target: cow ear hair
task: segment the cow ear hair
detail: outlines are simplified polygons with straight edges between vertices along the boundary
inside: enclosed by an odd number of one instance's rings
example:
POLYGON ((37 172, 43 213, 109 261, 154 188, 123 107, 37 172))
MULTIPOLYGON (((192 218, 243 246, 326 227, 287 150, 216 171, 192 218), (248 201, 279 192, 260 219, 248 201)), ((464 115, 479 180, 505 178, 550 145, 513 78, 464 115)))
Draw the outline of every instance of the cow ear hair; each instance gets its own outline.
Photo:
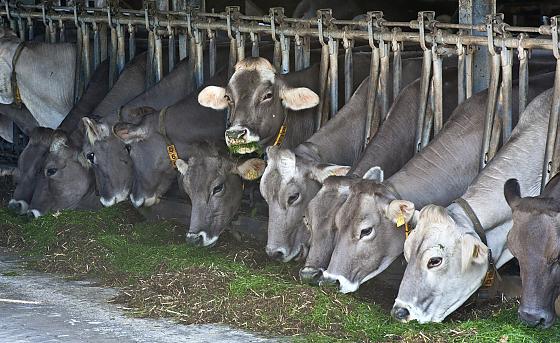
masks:
POLYGON ((378 183, 382 183, 384 179, 384 173, 381 167, 377 166, 371 168, 364 174, 362 178, 366 180, 370 180, 378 183))
POLYGON ((463 234, 461 237, 461 266, 462 272, 466 272, 472 264, 485 264, 488 260, 488 250, 487 246, 483 244, 480 240, 469 234, 463 234))
POLYGON ((123 122, 116 123, 113 127, 113 132, 117 138, 118 138, 126 144, 131 144, 131 143, 140 141, 148 137, 149 131, 144 120, 142 122, 138 124, 134 124, 123 122))
POLYGON ((241 177, 245 180, 251 181, 259 179, 263 174, 267 164, 263 159, 255 158, 251 158, 235 165, 233 172, 241 177))
POLYGON ((320 183, 324 183, 327 178, 331 176, 344 176, 348 173, 351 168, 350 166, 346 166, 330 164, 320 164, 312 167, 310 175, 312 178, 320 183))
POLYGON ((301 110, 316 107, 319 103, 319 96, 315 92, 308 88, 303 87, 293 88, 286 88, 281 89, 281 96, 283 103, 285 107, 291 110, 297 111, 301 110))
POLYGON ((228 102, 225 97, 226 93, 226 89, 222 87, 214 86, 208 86, 199 93, 198 97, 198 101, 200 105, 211 108, 217 110, 222 110, 228 108, 228 102))

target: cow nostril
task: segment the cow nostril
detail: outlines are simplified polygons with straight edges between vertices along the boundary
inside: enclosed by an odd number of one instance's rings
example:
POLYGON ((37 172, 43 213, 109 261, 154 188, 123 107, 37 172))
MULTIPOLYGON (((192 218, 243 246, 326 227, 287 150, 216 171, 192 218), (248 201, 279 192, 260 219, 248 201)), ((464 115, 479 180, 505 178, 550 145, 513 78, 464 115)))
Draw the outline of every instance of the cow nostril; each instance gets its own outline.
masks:
POLYGON ((187 243, 194 245, 199 245, 201 244, 202 236, 198 234, 192 233, 187 233, 186 238, 187 243))
POLYGON ((31 211, 27 211, 26 215, 27 217, 27 218, 31 219, 35 219, 35 216, 33 212, 31 211))
POLYGON ((10 202, 8 205, 8 209, 18 213, 21 211, 21 207, 22 207, 21 203, 17 202, 10 202))
POLYGON ((391 311, 394 318, 401 321, 404 320, 406 320, 410 314, 408 310, 409 309, 407 309, 403 307, 394 307, 392 311, 391 311))

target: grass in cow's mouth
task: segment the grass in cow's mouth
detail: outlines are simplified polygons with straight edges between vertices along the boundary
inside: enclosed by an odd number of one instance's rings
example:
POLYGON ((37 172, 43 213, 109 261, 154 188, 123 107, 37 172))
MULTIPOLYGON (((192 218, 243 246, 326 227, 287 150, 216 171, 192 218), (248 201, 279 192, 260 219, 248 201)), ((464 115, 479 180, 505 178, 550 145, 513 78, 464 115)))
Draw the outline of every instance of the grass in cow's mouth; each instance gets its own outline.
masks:
POLYGON ((295 340, 320 342, 342 340, 348 341, 463 342, 560 342, 560 324, 546 331, 527 327, 517 322, 517 302, 496 303, 481 312, 476 309, 469 309, 460 316, 461 320, 451 320, 442 324, 420 325, 415 323, 401 324, 391 319, 387 311, 360 295, 342 295, 329 288, 318 288, 300 284, 297 279, 298 263, 281 264, 269 261, 261 247, 247 241, 239 242, 225 234, 213 249, 194 247, 183 244, 184 227, 172 222, 145 223, 130 206, 121 205, 96 212, 63 212, 55 218, 51 214, 32 221, 12 215, 6 209, 0 209, 0 245, 9 246, 33 257, 29 262, 32 267, 51 272, 60 272, 73 277, 94 276, 109 285, 122 286, 122 292, 114 301, 125 304, 135 316, 171 317, 183 323, 222 323, 271 335, 291 336, 295 340))
POLYGON ((250 143, 238 144, 232 145, 228 147, 230 153, 232 154, 239 155, 243 155, 252 154, 257 156, 260 157, 264 155, 264 151, 262 146, 257 142, 252 142, 250 143))

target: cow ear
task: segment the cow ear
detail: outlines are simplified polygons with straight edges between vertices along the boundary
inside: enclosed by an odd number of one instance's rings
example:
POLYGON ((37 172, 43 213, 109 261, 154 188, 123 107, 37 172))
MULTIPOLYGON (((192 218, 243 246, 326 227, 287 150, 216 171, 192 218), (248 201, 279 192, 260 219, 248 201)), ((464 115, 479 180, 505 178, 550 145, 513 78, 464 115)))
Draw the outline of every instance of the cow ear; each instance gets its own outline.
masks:
POLYGON ((113 133, 121 140, 126 144, 131 144, 131 143, 140 141, 148 137, 148 130, 143 123, 138 124, 134 124, 123 122, 118 122, 113 127, 113 133))
POLYGON ((228 102, 225 96, 226 92, 225 88, 216 86, 208 86, 199 93, 198 97, 198 101, 200 105, 211 108, 217 110, 222 110, 227 108, 228 102))
POLYGON ((366 180, 370 180, 378 183, 382 183, 384 179, 384 173, 381 167, 376 166, 371 168, 364 174, 362 178, 366 180))
POLYGON ((96 123, 94 120, 87 117, 83 117, 82 120, 84 126, 86 130, 86 137, 92 145, 96 140, 102 139, 108 136, 110 132, 107 125, 100 123, 96 123))
POLYGON ((320 164, 312 167, 310 175, 312 178, 320 183, 324 183, 327 178, 331 176, 344 176, 348 173, 351 168, 350 166, 335 165, 329 164, 320 164))
POLYGON ((319 96, 315 92, 308 88, 302 87, 297 88, 286 88, 282 89, 281 93, 281 97, 283 101, 284 106, 289 109, 296 111, 316 107, 319 103, 319 96))
POLYGON ((412 202, 404 200, 393 200, 388 205, 385 210, 386 217, 394 223, 400 226, 405 223, 415 223, 417 220, 419 212, 415 210, 415 206, 412 202), (401 222, 403 218, 404 218, 404 222, 401 222))
POLYGON ((181 159, 177 159, 179 160, 176 160, 176 166, 178 170, 182 175, 186 175, 186 174, 188 171, 188 163, 185 161, 181 159))
POLYGON ((516 206, 521 198, 520 193, 520 187, 517 179, 508 179, 504 185, 504 195, 507 202, 510 207, 513 208, 516 206))
POLYGON ((480 240, 469 234, 463 234, 461 237, 461 264, 462 272, 466 272, 472 264, 483 264, 487 263, 488 259, 488 250, 487 246, 483 244, 480 240))
POLYGON ((241 177, 245 180, 251 181, 256 180, 262 176, 266 167, 266 162, 262 159, 256 158, 252 158, 235 165, 233 172, 241 177))

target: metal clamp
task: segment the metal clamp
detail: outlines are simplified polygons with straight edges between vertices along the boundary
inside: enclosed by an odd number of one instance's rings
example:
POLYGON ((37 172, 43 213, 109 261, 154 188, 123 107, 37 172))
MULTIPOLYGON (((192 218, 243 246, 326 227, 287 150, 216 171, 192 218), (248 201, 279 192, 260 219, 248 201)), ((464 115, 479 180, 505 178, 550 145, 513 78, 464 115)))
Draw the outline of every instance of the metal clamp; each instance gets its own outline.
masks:
POLYGON ((375 48, 374 35, 374 28, 380 29, 380 21, 383 20, 383 12, 381 11, 368 11, 366 15, 368 24, 367 23, 368 33, 368 39, 369 45, 371 48, 375 48))
POLYGON ((520 61, 526 59, 528 56, 527 52, 523 47, 523 40, 529 36, 525 33, 520 33, 519 35, 518 48, 517 46, 518 54, 518 58, 520 61))
POLYGON ((436 26, 432 24, 435 20, 435 11, 418 11, 418 17, 417 22, 418 20, 419 38, 419 42, 421 47, 424 51, 428 50, 426 44, 425 31, 426 27, 433 30, 436 26))
POLYGON ((225 8, 226 12, 226 20, 228 37, 231 39, 235 38, 232 33, 232 20, 238 23, 239 19, 240 11, 240 7, 238 6, 228 6, 225 8))
POLYGON ((391 48, 392 51, 395 52, 401 49, 401 43, 398 42, 396 38, 397 33, 400 33, 402 30, 400 28, 396 27, 392 29, 392 33, 391 48))
POLYGON ((559 43, 559 37, 558 24, 560 21, 560 16, 555 16, 550 18, 551 26, 551 31, 553 47, 552 50, 553 50, 553 54, 557 60, 560 59, 560 50, 558 45, 559 43))
POLYGON ((320 9, 316 11, 317 15, 317 22, 319 41, 322 46, 323 46, 329 43, 325 41, 324 26, 326 25, 327 27, 331 25, 332 17, 332 9, 320 9))
POLYGON ((496 55, 496 51, 494 43, 494 31, 499 30, 502 26, 504 15, 501 13, 494 15, 486 15, 485 20, 487 36, 488 49, 491 56, 496 55))

